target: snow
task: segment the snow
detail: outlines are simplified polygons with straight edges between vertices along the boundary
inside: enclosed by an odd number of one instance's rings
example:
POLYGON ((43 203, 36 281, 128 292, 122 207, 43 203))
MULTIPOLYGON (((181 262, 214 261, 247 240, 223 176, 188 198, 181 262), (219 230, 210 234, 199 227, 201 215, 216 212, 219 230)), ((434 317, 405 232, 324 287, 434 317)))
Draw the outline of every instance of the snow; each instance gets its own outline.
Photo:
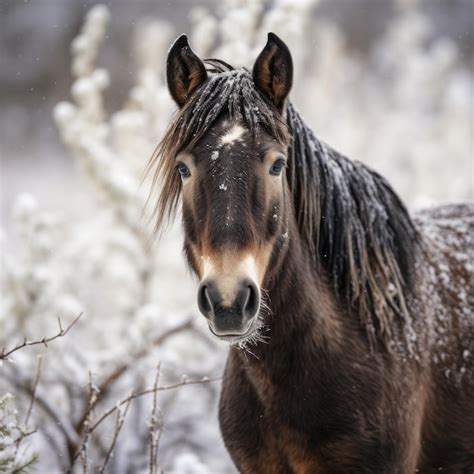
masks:
MULTIPOLYGON (((184 372, 190 380, 221 375, 228 347, 210 338, 206 324, 195 306, 196 284, 187 271, 181 251, 182 235, 177 223, 153 243, 150 207, 145 206, 150 182, 142 182, 144 162, 151 155, 175 108, 162 78, 166 51, 175 33, 172 25, 149 17, 137 27, 132 53, 136 64, 136 80, 123 107, 110 115, 104 106, 104 95, 115 79, 96 65, 110 16, 108 9, 98 4, 87 15, 87 21, 72 46, 72 98, 57 105, 53 113, 61 138, 83 182, 80 214, 45 207, 41 200, 30 194, 19 195, 12 211, 14 230, 1 238, 15 243, 15 251, 2 254, 0 317, 0 348, 26 336, 29 341, 58 332, 57 315, 65 327, 81 310, 85 313, 70 334, 49 344, 48 350, 35 346, 16 353, 0 366, 1 371, 31 386, 35 379, 37 353, 45 353, 43 373, 38 392, 59 415, 60 426, 36 406, 29 425, 40 428, 24 448, 41 453, 37 472, 65 472, 48 441, 50 436, 65 456, 65 439, 58 426, 74 437, 73 422, 86 400, 89 370, 96 385, 121 364, 130 365, 97 408, 97 414, 129 394, 130 390, 152 385, 158 359, 162 362, 160 383, 177 382, 184 372), (177 333, 158 346, 152 345, 164 332, 182 323, 191 315, 196 316, 193 328, 177 333)), ((221 17, 205 8, 192 9, 192 47, 204 57, 217 57, 236 65, 250 67, 264 44, 267 31, 276 31, 289 45, 294 57, 296 75, 292 97, 317 135, 349 156, 361 159, 385 175, 410 206, 471 197, 469 139, 472 75, 461 66, 457 47, 448 40, 430 39, 427 21, 418 8, 411 8, 396 17, 364 61, 347 48, 345 34, 328 21, 314 20, 309 12, 315 2, 280 1, 279 5, 235 0, 227 6, 221 17)), ((221 439, 217 422, 219 383, 213 382, 160 393, 157 402, 163 413, 165 426, 160 442, 159 465, 167 472, 235 472, 221 439)), ((472 363, 473 341, 461 340, 462 365, 454 366, 448 356, 449 315, 442 310, 438 283, 450 288, 452 271, 441 258, 418 270, 427 276, 429 343, 437 349, 430 355, 454 383, 467 376, 472 363)), ((151 397, 132 404, 110 466, 111 472, 145 472, 147 468, 146 436, 151 397)), ((432 247, 442 254, 453 254, 458 265, 472 275, 474 258, 463 250, 459 236, 467 231, 465 220, 433 219, 419 214, 417 218, 432 247)), ((0 377, 0 393, 11 392, 22 422, 30 400, 0 377)), ((454 295, 461 326, 474 317, 466 304, 473 296, 461 289, 454 295)), ((242 138, 245 130, 233 123, 220 142, 224 147, 242 138)), ((104 426, 99 436, 109 443, 114 423, 104 426)), ((209 151, 212 162, 220 159, 219 149, 209 151)), ((53 189, 55 185, 49 176, 40 176, 53 189)), ((226 180, 218 188, 231 194, 226 180)), ((58 200, 67 201, 77 188, 58 200)), ((229 72, 229 88, 236 73, 229 72)), ((228 208, 227 226, 233 218, 228 208)), ((321 153, 329 153, 322 141, 321 153)), ((57 207, 68 209, 66 201, 57 207)), ((91 446, 92 457, 99 452, 91 446)))
POLYGON ((228 145, 233 143, 241 139, 243 134, 245 133, 245 129, 241 126, 237 124, 231 126, 225 134, 221 137, 220 142, 223 145, 228 145))
POLYGON ((418 270, 423 279, 423 297, 419 307, 424 307, 424 318, 427 328, 425 332, 428 336, 427 345, 433 348, 432 360, 437 364, 443 366, 445 375, 452 383, 460 383, 463 376, 469 375, 474 383, 474 374, 472 370, 466 371, 466 367, 472 365, 470 355, 474 349, 474 341, 469 336, 474 320, 473 300, 472 295, 467 293, 472 286, 472 276, 470 265, 474 258, 472 242, 472 229, 474 229, 474 220, 472 208, 451 205, 438 208, 432 208, 416 214, 416 221, 425 239, 425 243, 430 255, 419 263, 418 270), (460 363, 448 356, 454 345, 460 353, 460 363), (453 326, 456 320, 457 328, 453 326), (453 334, 457 334, 455 340, 453 334))

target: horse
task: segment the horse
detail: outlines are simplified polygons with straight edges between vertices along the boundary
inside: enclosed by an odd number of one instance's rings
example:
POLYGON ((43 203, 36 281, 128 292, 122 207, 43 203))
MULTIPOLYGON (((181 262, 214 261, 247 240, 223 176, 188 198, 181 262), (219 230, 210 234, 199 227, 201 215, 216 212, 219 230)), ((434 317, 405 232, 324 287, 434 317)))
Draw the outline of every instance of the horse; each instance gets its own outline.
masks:
POLYGON ((269 32, 267 42, 251 69, 236 69, 220 59, 201 60, 190 47, 186 35, 179 36, 168 52, 166 72, 169 91, 178 108, 149 163, 158 192, 155 205, 157 232, 181 209, 184 232, 184 253, 191 270, 199 280, 197 303, 213 335, 229 344, 219 406, 219 420, 223 441, 237 469, 243 473, 384 473, 443 472, 461 473, 474 472, 474 327, 472 291, 474 204, 468 203, 436 207, 411 215, 388 181, 361 162, 352 161, 318 139, 288 98, 294 78, 291 53, 281 38, 269 32))

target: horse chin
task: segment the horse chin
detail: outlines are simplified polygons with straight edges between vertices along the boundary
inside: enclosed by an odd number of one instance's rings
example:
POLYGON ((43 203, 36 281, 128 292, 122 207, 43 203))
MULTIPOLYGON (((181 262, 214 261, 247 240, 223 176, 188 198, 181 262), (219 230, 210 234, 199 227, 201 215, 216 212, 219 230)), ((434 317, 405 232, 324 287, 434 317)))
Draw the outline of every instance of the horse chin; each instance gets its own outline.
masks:
POLYGON ((258 328, 257 319, 255 316, 249 323, 247 329, 244 333, 240 334, 217 334, 213 328, 212 323, 208 323, 211 333, 217 338, 222 341, 228 342, 231 345, 239 345, 244 344, 253 338, 258 332, 258 328))

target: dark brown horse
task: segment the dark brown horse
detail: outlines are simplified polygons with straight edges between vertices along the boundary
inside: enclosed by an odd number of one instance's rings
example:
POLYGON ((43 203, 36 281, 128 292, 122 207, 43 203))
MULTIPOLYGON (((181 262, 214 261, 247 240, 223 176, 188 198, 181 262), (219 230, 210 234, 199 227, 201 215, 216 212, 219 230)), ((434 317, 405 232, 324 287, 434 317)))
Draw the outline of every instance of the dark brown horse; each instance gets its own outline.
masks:
POLYGON ((179 108, 151 163, 156 165, 160 192, 157 208, 158 227, 173 214, 181 198, 185 237, 184 248, 189 264, 200 280, 198 304, 213 334, 231 343, 220 401, 220 423, 224 441, 239 471, 247 473, 396 473, 431 472, 470 473, 474 471, 474 337, 472 271, 473 206, 454 204, 411 216, 386 180, 361 163, 351 161, 317 139, 287 98, 292 84, 292 60, 287 46, 271 33, 252 70, 236 70, 220 60, 201 61, 190 48, 185 35, 179 38, 168 53, 167 74, 169 89, 179 108))

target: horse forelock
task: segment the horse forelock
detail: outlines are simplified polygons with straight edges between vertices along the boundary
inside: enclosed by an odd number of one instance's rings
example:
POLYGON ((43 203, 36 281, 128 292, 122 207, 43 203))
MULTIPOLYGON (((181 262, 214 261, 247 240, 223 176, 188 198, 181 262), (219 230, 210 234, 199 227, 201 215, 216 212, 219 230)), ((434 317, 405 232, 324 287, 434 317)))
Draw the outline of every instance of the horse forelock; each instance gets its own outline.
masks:
POLYGON ((153 189, 160 182, 157 204, 155 208, 156 232, 175 213, 181 187, 181 182, 175 171, 175 157, 181 152, 190 151, 196 143, 210 131, 218 119, 224 115, 231 120, 241 125, 252 134, 256 134, 263 130, 277 141, 286 145, 288 138, 286 122, 278 118, 274 108, 255 87, 250 72, 245 69, 236 70, 223 61, 213 59, 205 60, 209 76, 205 83, 196 90, 185 105, 173 117, 161 141, 155 150, 147 167, 147 172, 153 170, 153 189))

